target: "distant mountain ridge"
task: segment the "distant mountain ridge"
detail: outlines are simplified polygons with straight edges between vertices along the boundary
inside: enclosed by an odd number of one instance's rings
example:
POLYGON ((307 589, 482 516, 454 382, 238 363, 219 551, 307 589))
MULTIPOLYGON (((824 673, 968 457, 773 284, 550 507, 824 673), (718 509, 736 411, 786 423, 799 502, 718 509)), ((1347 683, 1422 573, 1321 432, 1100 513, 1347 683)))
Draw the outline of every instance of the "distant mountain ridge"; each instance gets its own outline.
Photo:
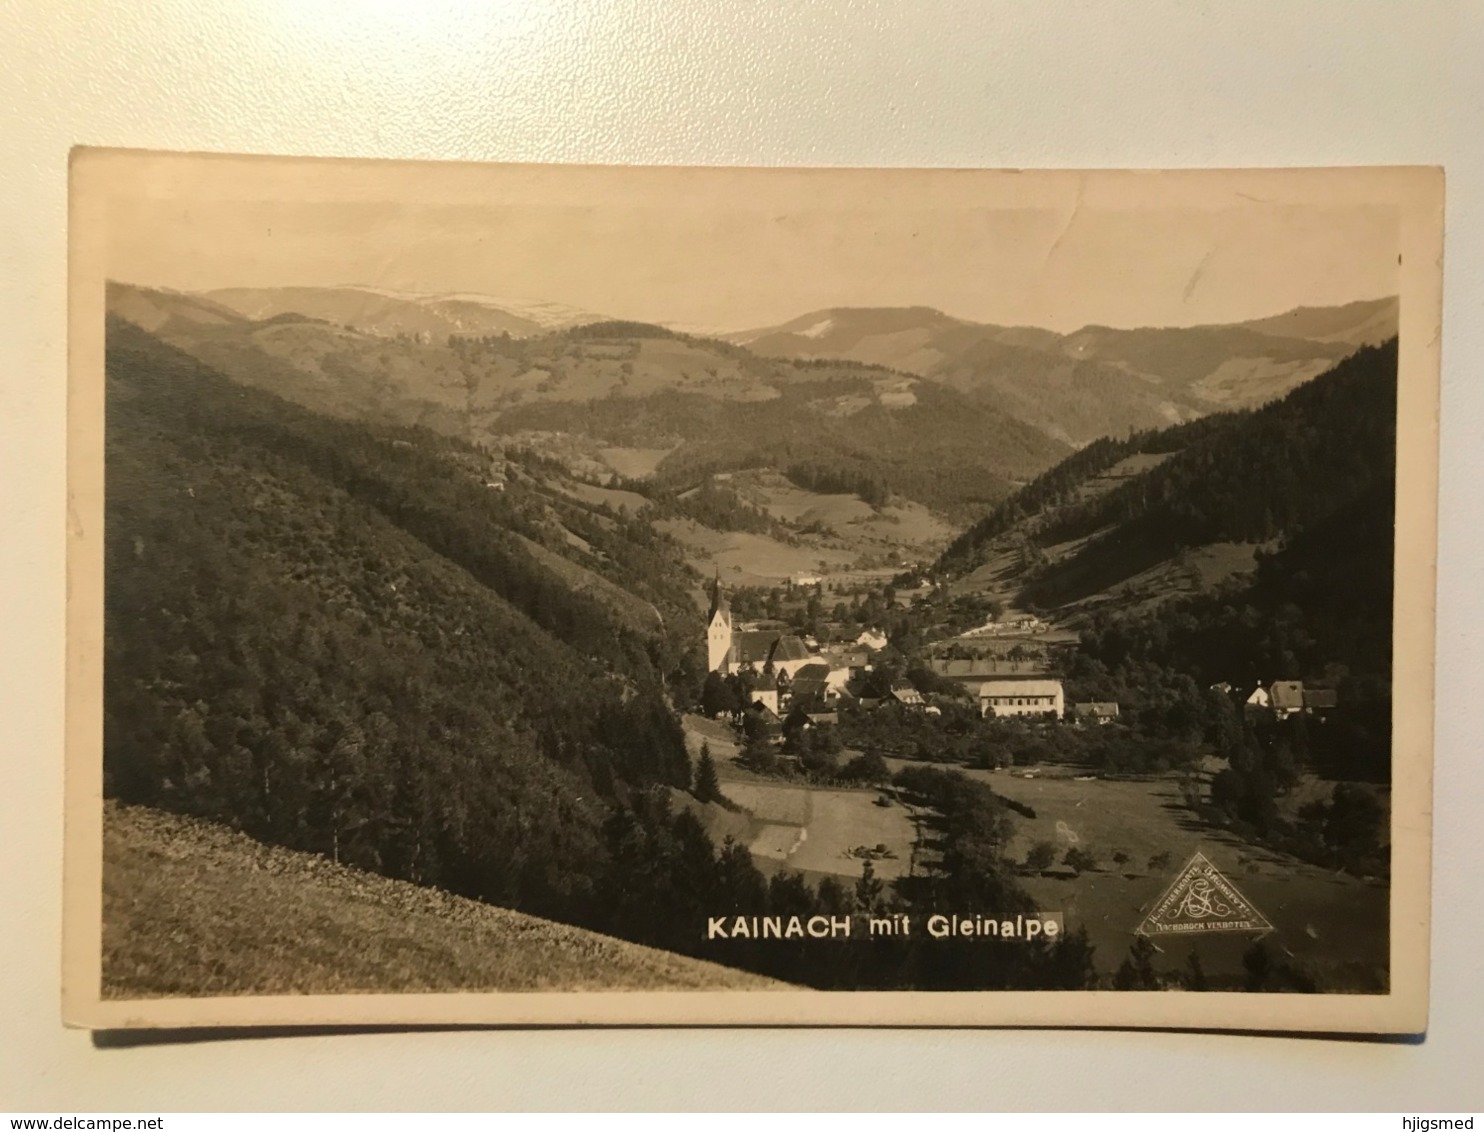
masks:
POLYGON ((423 294, 355 285, 332 287, 225 288, 204 293, 204 297, 255 321, 289 313, 320 319, 377 335, 426 334, 441 340, 451 334, 466 335, 503 334, 525 337, 601 319, 605 316, 563 304, 540 300, 512 299, 472 293, 423 294))
POLYGON ((1394 298, 1294 311, 1241 325, 1129 330, 1088 325, 1072 334, 972 323, 928 307, 824 309, 775 327, 714 338, 692 337, 658 325, 606 319, 556 304, 466 295, 420 295, 361 287, 224 289, 201 296, 110 283, 109 308, 237 380, 345 419, 423 425, 476 443, 530 447, 598 475, 655 476, 676 485, 711 473, 810 462, 832 466, 844 477, 895 491, 961 523, 1077 448, 1102 438, 1156 429, 1278 399, 1395 324, 1394 298))
POLYGON ((836 466, 843 476, 873 482, 948 515, 966 518, 1067 453, 1065 445, 987 401, 974 401, 939 383, 854 362, 804 363, 761 357, 727 342, 689 337, 656 325, 607 320, 538 334, 368 333, 335 319, 266 307, 249 307, 262 318, 234 313, 219 301, 112 284, 109 308, 131 322, 145 319, 160 337, 232 379, 342 419, 392 424, 419 424, 479 445, 533 449, 601 477, 647 465, 649 477, 689 486, 711 473, 807 462, 836 466))
POLYGON ((1395 296, 1324 308, 1302 308, 1245 323, 1171 328, 1118 329, 1091 324, 1067 335, 1042 329, 973 323, 930 308, 831 308, 807 313, 782 325, 725 335, 728 339, 762 355, 810 360, 836 358, 886 366, 946 384, 966 394, 989 401, 1075 447, 1104 436, 1174 424, 1225 409, 1249 408, 1280 396, 1318 374, 1360 345, 1377 345, 1396 334, 1398 306, 1395 296))

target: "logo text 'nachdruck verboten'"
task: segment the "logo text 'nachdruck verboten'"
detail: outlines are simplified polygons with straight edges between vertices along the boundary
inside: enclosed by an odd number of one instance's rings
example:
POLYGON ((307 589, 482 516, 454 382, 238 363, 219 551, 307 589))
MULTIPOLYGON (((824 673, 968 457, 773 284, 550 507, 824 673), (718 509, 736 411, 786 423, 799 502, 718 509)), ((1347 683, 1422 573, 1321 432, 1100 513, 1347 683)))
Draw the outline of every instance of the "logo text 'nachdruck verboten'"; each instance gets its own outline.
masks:
POLYGON ((1136 934, 1150 936, 1183 933, 1212 932, 1252 932, 1265 933, 1273 930, 1272 925, 1203 854, 1197 852, 1172 884, 1154 905, 1152 910, 1136 930, 1136 934))

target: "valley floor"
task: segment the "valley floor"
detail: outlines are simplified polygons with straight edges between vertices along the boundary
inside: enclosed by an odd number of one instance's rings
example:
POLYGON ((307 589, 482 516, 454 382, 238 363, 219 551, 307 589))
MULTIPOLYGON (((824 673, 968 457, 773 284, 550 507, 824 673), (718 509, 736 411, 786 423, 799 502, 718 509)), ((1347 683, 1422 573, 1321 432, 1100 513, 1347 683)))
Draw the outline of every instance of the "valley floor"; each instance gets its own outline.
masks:
MULTIPOLYGON (((1263 940, 1276 961, 1296 965, 1316 976, 1323 991, 1384 992, 1389 978, 1389 883, 1314 866, 1201 823, 1184 803, 1176 777, 1131 781, 1092 779, 1061 766, 995 772, 959 768, 1003 797, 1033 808, 1034 819, 1016 815, 1007 857, 1018 862, 1036 842, 1050 842, 1058 859, 1075 846, 1100 858, 1101 868, 1073 876, 1027 875, 1018 881, 1046 912, 1062 912, 1068 930, 1087 928, 1100 974, 1111 975, 1127 955, 1138 926, 1196 852, 1204 854, 1275 928, 1263 940), (1111 857, 1121 851, 1128 859, 1116 866, 1111 857), (1151 858, 1169 857, 1151 869, 1151 858)), ((786 867, 815 880, 829 874, 845 881, 861 876, 863 861, 847 852, 853 846, 886 844, 893 856, 872 862, 877 875, 889 880, 908 872, 915 830, 910 809, 899 802, 878 808, 878 791, 838 789, 758 776, 735 763, 736 748, 726 724, 688 715, 685 723, 693 755, 704 740, 714 754, 724 795, 750 812, 753 822, 745 839, 759 868, 770 873, 786 867)), ((1248 934, 1204 933, 1199 936, 1155 938, 1159 970, 1183 970, 1193 951, 1213 984, 1239 985, 1244 976, 1243 955, 1255 940, 1248 934)), ((891 771, 919 764, 888 757, 891 771)))
POLYGON ((105 998, 319 993, 579 990, 764 989, 781 985, 764 978, 337 865, 322 857, 266 846, 223 827, 146 808, 107 804, 104 822, 103 987, 105 998))
MULTIPOLYGON (((1323 990, 1384 991, 1387 981, 1389 945, 1389 884, 1302 862, 1199 822, 1184 804, 1177 779, 1160 777, 1150 781, 1079 780, 1075 775, 1042 771, 1027 779, 1021 772, 966 770, 966 775, 989 784, 997 794, 1035 809, 1035 819, 1018 817, 1008 856, 1019 861, 1034 842, 1049 841, 1059 856, 1075 845, 1100 857, 1108 871, 1085 872, 1073 878, 1034 876, 1021 878, 1021 885, 1048 911, 1061 911, 1069 928, 1085 926, 1096 949, 1099 970, 1118 966, 1133 941, 1135 929, 1197 851, 1210 860, 1275 928, 1264 940, 1271 953, 1319 974, 1323 990), (1150 870, 1149 857, 1168 852, 1170 864, 1150 870), (1110 863, 1111 855, 1121 849, 1130 859, 1120 867, 1110 863)), ((1194 950, 1209 977, 1240 977, 1242 955, 1254 937, 1238 934, 1204 934, 1194 937, 1156 938, 1162 968, 1182 967, 1194 950)), ((888 759, 893 770, 909 764, 888 759)))

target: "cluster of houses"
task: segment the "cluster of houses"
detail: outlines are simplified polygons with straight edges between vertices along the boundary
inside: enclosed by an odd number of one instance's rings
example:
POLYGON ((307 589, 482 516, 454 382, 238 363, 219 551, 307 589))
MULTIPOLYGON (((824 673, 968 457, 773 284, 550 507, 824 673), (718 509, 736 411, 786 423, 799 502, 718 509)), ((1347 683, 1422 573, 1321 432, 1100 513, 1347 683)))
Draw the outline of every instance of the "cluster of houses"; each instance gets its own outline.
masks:
MULTIPOLYGON (((771 677, 750 693, 750 709, 766 723, 774 724, 782 711, 795 701, 827 709, 838 705, 852 679, 871 669, 873 654, 886 647, 887 639, 879 630, 866 629, 852 642, 821 647, 784 629, 738 626, 718 580, 713 585, 707 617, 707 669, 725 676, 748 672, 771 677)), ((990 658, 934 660, 928 666, 939 676, 962 683, 978 703, 982 716, 1063 719, 1068 714, 1062 683, 1034 664, 990 658)), ((1079 722, 1106 724, 1118 719, 1117 703, 1072 704, 1072 717, 1079 722)), ((897 682, 885 698, 908 707, 931 713, 939 712, 911 683, 897 682)), ((880 701, 861 701, 867 708, 880 701)))
POLYGON ((1280 721, 1299 715, 1322 717, 1338 706, 1338 695, 1334 688, 1308 687, 1302 681, 1283 680, 1265 684, 1260 681, 1251 685, 1238 686, 1224 681, 1211 686, 1213 691, 1218 691, 1233 698, 1249 717, 1269 715, 1280 721))
POLYGON ((746 672, 766 675, 772 678, 751 692, 752 708, 771 724, 789 700, 830 706, 840 699, 851 680, 872 668, 872 654, 886 647, 886 636, 878 630, 867 629, 852 642, 818 648, 816 643, 783 629, 747 627, 734 624, 732 612, 718 580, 713 586, 707 618, 707 669, 725 676, 746 672))
MULTIPOLYGON (((885 634, 868 628, 853 641, 821 647, 784 629, 736 625, 718 579, 713 585, 707 619, 707 668, 724 676, 748 672, 770 677, 751 692, 750 709, 769 725, 777 726, 781 713, 793 703, 807 704, 825 713, 839 704, 851 680, 871 670, 873 654, 887 646, 885 634)), ((1005 657, 933 658, 926 665, 936 676, 959 683, 978 704, 981 716, 1000 718, 1070 719, 1081 726, 1105 726, 1119 721, 1119 703, 1098 701, 1067 704, 1062 681, 1046 672, 1039 659, 1022 660, 1005 657)), ((1240 687, 1224 682, 1211 686, 1240 703, 1249 715, 1261 713, 1282 720, 1301 714, 1322 716, 1337 705, 1336 691, 1290 680, 1240 687)), ((931 714, 939 711, 913 685, 899 681, 884 698, 931 714)), ((860 701, 868 708, 881 701, 860 701)))
MULTIPOLYGON (((809 704, 826 714, 848 695, 849 682, 871 669, 873 654, 885 648, 888 640, 879 629, 866 629, 852 642, 819 647, 815 642, 784 629, 737 625, 719 580, 713 583, 706 627, 708 670, 727 676, 748 672, 770 677, 751 691, 749 709, 769 728, 778 726, 781 713, 793 703, 809 704)), ((985 717, 1063 719, 1069 715, 1061 680, 1047 674, 1038 662, 988 658, 930 660, 927 667, 937 675, 963 684, 985 717)), ((1118 720, 1119 704, 1098 702, 1070 705, 1071 718, 1079 724, 1107 725, 1118 720)), ((903 681, 895 683, 883 699, 932 714, 939 712, 914 685, 903 681)), ((861 700, 862 707, 876 706, 881 700, 861 700)))

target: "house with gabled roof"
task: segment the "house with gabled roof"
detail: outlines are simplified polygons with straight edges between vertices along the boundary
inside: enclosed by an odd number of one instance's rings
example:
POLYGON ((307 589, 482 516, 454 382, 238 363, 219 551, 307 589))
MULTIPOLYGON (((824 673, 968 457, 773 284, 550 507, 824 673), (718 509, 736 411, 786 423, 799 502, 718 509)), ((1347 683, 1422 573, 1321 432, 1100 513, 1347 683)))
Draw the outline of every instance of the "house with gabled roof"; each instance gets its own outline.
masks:
POLYGON ((822 650, 818 658, 829 663, 832 669, 845 669, 851 676, 872 670, 871 653, 863 647, 851 645, 830 645, 822 650))
POLYGON ((905 682, 899 682, 892 685, 890 692, 890 698, 906 706, 920 708, 925 706, 925 700, 922 694, 915 686, 905 682))
POLYGON ((783 722, 779 715, 765 703, 755 698, 743 713, 744 725, 754 728, 761 728, 761 733, 771 739, 776 739, 783 734, 783 722))
POLYGON ((761 706, 776 714, 780 711, 779 694, 777 688, 764 687, 755 689, 748 694, 750 705, 755 707, 761 706))
POLYGON ((1261 682, 1254 685, 1242 685, 1233 694, 1235 699, 1239 701, 1244 712, 1249 718, 1256 717, 1260 718, 1271 709, 1271 702, 1268 690, 1261 682))
POLYGON ((849 669, 835 669, 822 660, 815 660, 799 669, 794 675, 790 684, 791 701, 797 704, 811 702, 829 704, 835 702, 845 690, 850 674, 849 669))
POLYGON ((1275 681, 1268 689, 1268 703, 1277 719, 1282 720, 1304 711, 1304 684, 1300 681, 1275 681))
POLYGON ((1116 722, 1119 717, 1119 705, 1115 702, 1106 702, 1093 701, 1072 704, 1072 717, 1078 722, 1100 725, 1107 725, 1116 722))

